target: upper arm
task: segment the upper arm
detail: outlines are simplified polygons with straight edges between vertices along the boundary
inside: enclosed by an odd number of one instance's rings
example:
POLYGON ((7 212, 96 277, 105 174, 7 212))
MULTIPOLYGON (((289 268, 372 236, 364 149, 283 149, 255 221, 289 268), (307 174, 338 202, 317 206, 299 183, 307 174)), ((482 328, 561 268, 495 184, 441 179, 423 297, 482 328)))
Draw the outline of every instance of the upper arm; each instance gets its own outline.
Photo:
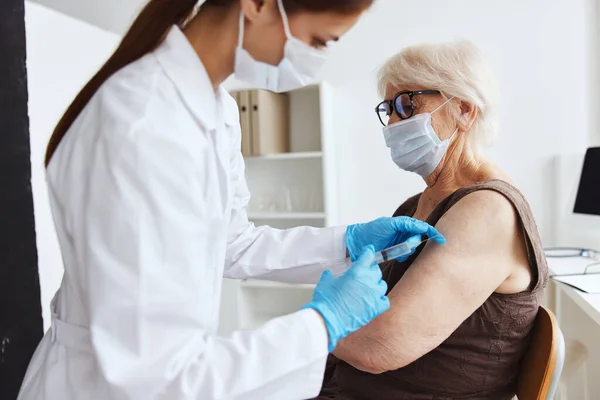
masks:
POLYGON ((505 255, 511 250, 511 240, 517 228, 515 211, 509 201, 497 192, 487 191, 479 191, 465 197, 442 217, 436 226, 446 236, 447 245, 437 245, 433 242, 428 243, 419 256, 390 293, 390 300, 398 313, 397 320, 411 326, 413 340, 421 342, 424 347, 416 356, 420 356, 438 346, 444 340, 498 288, 512 271, 505 255))
POLYGON ((475 311, 511 275, 511 259, 516 259, 515 241, 520 239, 517 215, 511 203, 502 195, 493 191, 478 191, 464 197, 439 220, 435 227, 448 239, 445 245, 429 242, 402 278, 389 293, 391 308, 362 330, 356 336, 366 335, 383 350, 371 363, 381 370, 393 370, 409 364, 437 347, 457 329, 459 325, 475 311))
MULTIPOLYGON (((228 253, 226 259, 226 270, 234 262, 240 252, 253 241, 244 238, 253 236, 254 225, 248 220, 247 209, 251 195, 246 182, 245 173, 245 161, 241 149, 241 129, 238 118, 237 123, 228 126, 229 134, 232 135, 232 144, 230 152, 230 171, 231 175, 230 179, 232 186, 233 193, 228 233, 228 253), (240 240, 244 243, 239 245, 240 240)), ((228 93, 226 101, 227 113, 231 113, 233 109, 236 115, 238 114, 237 103, 228 93)))
POLYGON ((232 175, 231 179, 233 186, 233 195, 230 220, 230 226, 228 236, 228 243, 231 244, 246 230, 253 226, 248 220, 247 211, 247 207, 250 200, 250 194, 245 177, 245 164, 243 156, 240 150, 234 145, 234 153, 231 157, 231 171, 232 175))

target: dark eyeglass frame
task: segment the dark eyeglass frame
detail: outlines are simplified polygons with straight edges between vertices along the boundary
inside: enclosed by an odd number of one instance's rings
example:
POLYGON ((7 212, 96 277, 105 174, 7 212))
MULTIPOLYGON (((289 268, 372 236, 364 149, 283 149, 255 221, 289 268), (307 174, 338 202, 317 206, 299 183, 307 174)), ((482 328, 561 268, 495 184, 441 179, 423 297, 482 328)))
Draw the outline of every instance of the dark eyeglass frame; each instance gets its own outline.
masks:
POLYGON ((379 119, 383 126, 387 126, 387 124, 383 121, 379 112, 379 108, 383 105, 388 105, 390 110, 396 113, 401 120, 409 119, 413 116, 415 108, 414 102, 413 100, 415 95, 426 95, 441 94, 440 90, 417 90, 413 91, 403 91, 396 94, 392 100, 384 100, 375 106, 375 111, 379 119), (396 102, 400 96, 408 94, 410 101, 410 113, 407 117, 403 117, 396 107, 396 102))

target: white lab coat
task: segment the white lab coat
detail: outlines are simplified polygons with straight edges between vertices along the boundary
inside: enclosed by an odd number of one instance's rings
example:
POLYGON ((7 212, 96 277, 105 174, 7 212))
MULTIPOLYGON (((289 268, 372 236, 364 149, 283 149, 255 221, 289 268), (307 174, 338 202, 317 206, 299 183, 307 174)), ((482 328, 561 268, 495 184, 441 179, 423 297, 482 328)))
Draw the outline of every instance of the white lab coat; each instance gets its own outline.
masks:
POLYGON ((64 279, 54 301, 52 326, 35 352, 21 390, 19 400, 130 399, 303 399, 317 395, 321 384, 327 355, 328 337, 319 315, 311 309, 274 319, 257 330, 238 332, 227 338, 216 336, 222 278, 260 278, 298 282, 317 282, 324 268, 345 269, 344 227, 319 229, 307 228, 280 230, 255 226, 247 220, 246 208, 249 196, 245 180, 237 106, 232 98, 222 87, 215 92, 200 60, 181 31, 174 26, 164 43, 155 51, 117 73, 106 82, 83 111, 61 143, 48 168, 47 175, 51 203, 65 267, 64 279))

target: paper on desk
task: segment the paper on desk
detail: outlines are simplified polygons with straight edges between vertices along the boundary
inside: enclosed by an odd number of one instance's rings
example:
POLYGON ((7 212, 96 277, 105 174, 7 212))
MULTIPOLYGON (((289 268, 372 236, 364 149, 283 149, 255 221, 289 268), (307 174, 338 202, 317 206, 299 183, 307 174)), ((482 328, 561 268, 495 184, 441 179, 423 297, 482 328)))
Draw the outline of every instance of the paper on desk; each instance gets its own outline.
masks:
MULTIPOLYGON (((591 264, 598 262, 598 260, 586 257, 555 258, 547 257, 547 261, 548 267, 550 271, 551 276, 562 275, 583 274, 586 268, 591 264)), ((600 267, 593 267, 596 271, 600 270, 600 267)))
POLYGON ((593 294, 600 294, 600 273, 589 273, 585 275, 556 276, 552 278, 555 280, 561 282, 580 290, 586 293, 593 294))

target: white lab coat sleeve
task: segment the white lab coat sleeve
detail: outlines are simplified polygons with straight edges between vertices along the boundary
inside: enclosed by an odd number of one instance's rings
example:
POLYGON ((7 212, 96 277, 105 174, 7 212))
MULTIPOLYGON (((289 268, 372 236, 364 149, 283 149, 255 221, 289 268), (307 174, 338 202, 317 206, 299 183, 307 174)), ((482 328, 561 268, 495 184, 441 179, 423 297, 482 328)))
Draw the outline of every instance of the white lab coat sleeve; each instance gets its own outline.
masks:
MULTIPOLYGON (((84 204, 70 220, 77 226, 77 236, 73 238, 84 274, 82 278, 82 301, 88 310, 91 345, 101 374, 110 387, 112 399, 151 399, 159 397, 173 399, 303 399, 317 395, 321 385, 327 354, 327 333, 320 316, 310 309, 272 320, 257 330, 235 333, 229 338, 218 337, 206 332, 207 320, 211 320, 218 303, 218 285, 221 280, 218 263, 222 263, 225 250, 224 242, 219 259, 217 239, 220 227, 228 221, 210 219, 222 193, 203 183, 202 178, 213 171, 205 171, 207 160, 215 160, 210 147, 190 149, 166 135, 154 134, 150 128, 139 127, 124 138, 100 138, 90 156, 84 204)), ((226 241, 225 232, 221 229, 220 241, 226 241)))
POLYGON ((345 239, 346 226, 323 228, 301 227, 283 230, 263 226, 259 227, 248 221, 247 208, 250 196, 244 173, 245 165, 241 152, 237 151, 232 156, 232 168, 234 172, 235 192, 232 209, 225 269, 225 277, 239 279, 250 278, 299 283, 317 283, 324 270, 330 269, 336 276, 347 270, 345 239))

